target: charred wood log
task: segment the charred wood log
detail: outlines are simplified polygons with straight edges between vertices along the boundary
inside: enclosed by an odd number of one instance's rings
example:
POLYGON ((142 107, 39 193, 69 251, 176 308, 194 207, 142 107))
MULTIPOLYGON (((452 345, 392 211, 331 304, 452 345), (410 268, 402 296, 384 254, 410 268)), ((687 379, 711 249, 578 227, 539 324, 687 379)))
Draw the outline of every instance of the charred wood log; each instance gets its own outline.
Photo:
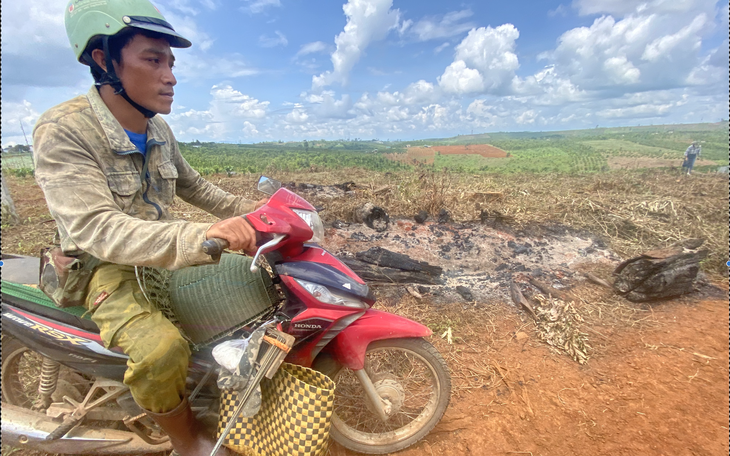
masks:
POLYGON ((415 260, 406 255, 397 253, 378 247, 374 247, 369 250, 357 253, 355 259, 340 257, 341 260, 366 281, 385 283, 409 283, 438 285, 444 282, 439 278, 444 270, 440 267, 431 265, 425 262, 415 260))
POLYGON ((635 302, 642 302, 676 297, 693 291, 693 283, 699 270, 699 262, 707 256, 708 250, 694 251, 687 251, 680 247, 676 247, 646 252, 638 257, 627 260, 620 264, 614 272, 615 277, 614 288, 629 300, 635 302))
POLYGON ((383 283, 409 283, 433 285, 440 285, 444 283, 438 276, 434 276, 422 271, 410 271, 399 269, 379 266, 355 259, 339 257, 340 259, 366 282, 383 283))
POLYGON ((441 275, 444 270, 440 267, 431 265, 426 262, 415 260, 406 255, 394 252, 378 247, 373 247, 365 251, 356 253, 356 258, 361 261, 383 267, 395 268, 406 271, 422 272, 428 275, 436 277, 441 275))

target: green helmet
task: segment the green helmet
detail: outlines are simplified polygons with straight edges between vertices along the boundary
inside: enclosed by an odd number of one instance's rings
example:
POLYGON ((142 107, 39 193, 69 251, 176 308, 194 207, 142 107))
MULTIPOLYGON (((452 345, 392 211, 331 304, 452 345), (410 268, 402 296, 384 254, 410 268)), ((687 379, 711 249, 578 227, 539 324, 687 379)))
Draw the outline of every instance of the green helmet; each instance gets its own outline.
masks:
POLYGON ((113 36, 127 27, 134 27, 161 33, 169 40, 171 47, 186 48, 191 46, 191 42, 177 33, 154 5, 147 0, 70 0, 67 5, 65 13, 65 24, 70 43, 78 60, 82 63, 87 64, 82 57, 91 39, 96 36, 113 36))

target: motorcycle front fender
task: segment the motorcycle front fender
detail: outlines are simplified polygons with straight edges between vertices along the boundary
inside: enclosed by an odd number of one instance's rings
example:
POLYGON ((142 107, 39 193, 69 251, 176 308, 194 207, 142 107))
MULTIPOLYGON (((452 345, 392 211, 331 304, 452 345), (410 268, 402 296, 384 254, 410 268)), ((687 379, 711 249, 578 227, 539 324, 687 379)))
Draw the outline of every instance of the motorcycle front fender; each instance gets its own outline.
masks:
POLYGON ((369 309, 358 319, 346 328, 332 340, 327 349, 336 361, 349 369, 358 370, 363 368, 366 350, 370 343, 378 340, 404 338, 425 337, 431 335, 432 331, 427 327, 421 324, 400 316, 377 310, 369 309))

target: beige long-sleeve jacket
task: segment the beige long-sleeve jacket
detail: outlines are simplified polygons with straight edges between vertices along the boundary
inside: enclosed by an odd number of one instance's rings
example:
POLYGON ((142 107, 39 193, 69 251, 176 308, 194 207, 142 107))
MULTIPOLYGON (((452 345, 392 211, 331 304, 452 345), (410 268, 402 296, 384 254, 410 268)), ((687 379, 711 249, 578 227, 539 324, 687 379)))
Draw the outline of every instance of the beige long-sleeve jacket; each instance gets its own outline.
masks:
POLYGON ((253 210, 255 202, 225 192, 202 178, 182 157, 171 129, 158 115, 148 121, 146 159, 136 148, 101 98, 96 88, 92 86, 88 93, 51 108, 40 117, 33 131, 36 180, 43 191, 50 211, 58 226, 63 251, 70 255, 86 252, 104 261, 121 264, 160 267, 172 270, 192 265, 211 263, 211 259, 201 251, 200 247, 211 224, 172 220, 169 211, 174 195, 220 218, 226 218, 247 213, 253 210))

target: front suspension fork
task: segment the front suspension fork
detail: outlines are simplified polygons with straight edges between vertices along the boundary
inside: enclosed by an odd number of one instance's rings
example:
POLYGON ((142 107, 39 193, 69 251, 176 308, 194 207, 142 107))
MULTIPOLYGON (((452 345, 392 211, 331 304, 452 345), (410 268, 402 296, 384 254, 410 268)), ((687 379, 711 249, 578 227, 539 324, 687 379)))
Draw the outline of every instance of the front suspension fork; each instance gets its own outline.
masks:
POLYGON ((353 371, 360 382, 371 404, 373 409, 379 418, 384 422, 388 420, 392 405, 387 401, 380 397, 368 373, 366 368, 353 371))

